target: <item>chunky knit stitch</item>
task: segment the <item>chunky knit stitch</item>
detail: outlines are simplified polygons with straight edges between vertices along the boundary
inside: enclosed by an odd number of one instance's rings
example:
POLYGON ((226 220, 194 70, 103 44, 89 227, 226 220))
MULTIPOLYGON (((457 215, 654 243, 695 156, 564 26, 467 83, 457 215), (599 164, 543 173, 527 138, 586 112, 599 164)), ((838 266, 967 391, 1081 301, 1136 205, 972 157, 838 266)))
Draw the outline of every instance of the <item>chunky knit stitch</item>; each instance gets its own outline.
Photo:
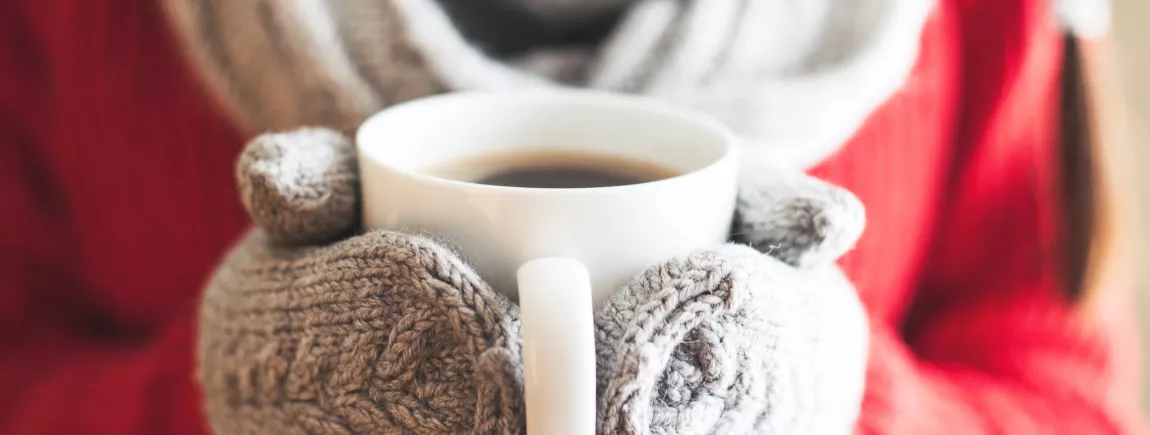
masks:
MULTIPOLYGON (((500 56, 480 40, 467 39, 458 26, 473 22, 495 28, 484 33, 514 34, 517 22, 490 21, 457 15, 434 0, 329 0, 302 2, 165 0, 168 10, 195 63, 225 106, 252 131, 279 130, 311 125, 350 130, 380 108, 441 90, 511 90, 574 86, 642 94, 690 106, 721 119, 753 145, 747 149, 763 158, 809 167, 839 148, 856 131, 868 115, 902 85, 918 53, 918 36, 934 2, 930 0, 739 0, 735 1, 605 0, 577 2, 562 0, 524 0, 523 7, 543 12, 542 30, 583 16, 613 13, 621 16, 599 46, 592 48, 533 44, 526 40, 518 52, 500 56)), ((520 2, 487 0, 488 9, 520 2)), ((521 36, 545 41, 542 33, 521 36)), ((472 16, 485 9, 471 7, 472 16)))
POLYGON ((217 434, 274 433, 513 433, 519 431, 523 418, 517 310, 451 254, 427 239, 393 233, 372 233, 322 248, 278 249, 260 231, 249 235, 216 275, 205 297, 200 330, 200 377, 208 399, 207 410, 217 434))
MULTIPOLYGON (((422 236, 380 230, 327 244, 354 220, 357 198, 348 187, 358 181, 342 156, 348 145, 332 130, 306 129, 258 137, 249 144, 236 172, 244 202, 261 229, 250 234, 227 257, 207 288, 200 320, 200 376, 212 425, 219 434, 270 433, 516 433, 524 428, 521 367, 518 309, 449 250, 422 236)), ((764 433, 847 433, 854 424, 861 398, 867 331, 864 313, 851 285, 830 264, 855 240, 828 234, 860 234, 862 209, 849 193, 794 172, 779 172, 744 190, 753 194, 740 200, 741 215, 756 215, 738 230, 760 241, 782 234, 768 252, 804 268, 797 268, 742 245, 721 246, 656 266, 618 291, 596 316, 601 433, 711 434, 764 433), (802 206, 777 206, 788 201, 802 206)))

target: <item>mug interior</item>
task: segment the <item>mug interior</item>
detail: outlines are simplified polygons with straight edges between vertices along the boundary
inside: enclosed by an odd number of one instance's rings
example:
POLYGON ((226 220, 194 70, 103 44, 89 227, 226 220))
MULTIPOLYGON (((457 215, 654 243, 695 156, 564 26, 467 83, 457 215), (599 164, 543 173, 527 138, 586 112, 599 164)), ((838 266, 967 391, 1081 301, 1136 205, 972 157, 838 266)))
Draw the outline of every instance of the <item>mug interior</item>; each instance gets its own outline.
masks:
POLYGON ((644 98, 588 91, 547 91, 520 93, 457 93, 431 97, 397 105, 372 116, 361 126, 357 136, 360 151, 380 163, 401 171, 419 173, 428 168, 492 154, 549 151, 586 153, 604 156, 615 156, 649 162, 684 174, 700 170, 717 162, 731 151, 732 141, 726 129, 708 117, 644 98))

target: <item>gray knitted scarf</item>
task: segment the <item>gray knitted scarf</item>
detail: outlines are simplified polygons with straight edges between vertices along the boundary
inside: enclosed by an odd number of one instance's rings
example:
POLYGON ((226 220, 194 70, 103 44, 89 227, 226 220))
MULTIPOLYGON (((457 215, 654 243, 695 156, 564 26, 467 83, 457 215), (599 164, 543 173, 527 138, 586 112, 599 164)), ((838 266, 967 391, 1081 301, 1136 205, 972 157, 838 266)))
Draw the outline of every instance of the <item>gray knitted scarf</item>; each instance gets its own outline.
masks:
MULTIPOLYGON (((561 86, 578 86, 644 94, 692 106, 722 119, 749 142, 749 155, 808 168, 835 151, 853 134, 871 112, 902 86, 917 57, 919 37, 934 0, 186 0, 164 0, 168 14, 204 79, 233 117, 251 132, 316 125, 348 131, 372 113, 397 102, 448 90, 499 90, 561 86)), ((1110 16, 1106 0, 1056 0, 1061 19, 1084 35, 1104 32, 1110 16)))
POLYGON ((400 101, 449 90, 504 90, 570 85, 644 94, 692 106, 722 119, 753 144, 750 150, 804 166, 816 163, 839 147, 872 111, 900 87, 916 59, 920 33, 933 0, 592 0, 439 0, 165 0, 173 21, 203 77, 233 116, 252 131, 281 130, 306 125, 349 130, 377 110, 400 101), (565 44, 581 32, 592 33, 605 22, 602 38, 581 44, 565 44))

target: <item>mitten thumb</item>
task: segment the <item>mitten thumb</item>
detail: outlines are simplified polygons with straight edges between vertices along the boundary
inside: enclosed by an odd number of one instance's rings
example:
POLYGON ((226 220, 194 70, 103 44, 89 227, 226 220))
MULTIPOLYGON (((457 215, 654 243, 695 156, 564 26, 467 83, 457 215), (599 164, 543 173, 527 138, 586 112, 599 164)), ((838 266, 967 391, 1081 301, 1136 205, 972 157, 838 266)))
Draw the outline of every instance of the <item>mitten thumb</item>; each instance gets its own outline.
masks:
POLYGON ((734 238, 793 266, 804 268, 830 264, 850 249, 861 235, 865 225, 865 213, 863 203, 849 191, 808 175, 797 169, 765 166, 743 167, 734 234, 734 238))
POLYGON ((353 231, 358 223, 359 189, 354 147, 351 140, 336 131, 320 128, 304 128, 286 132, 263 134, 250 141, 237 162, 236 175, 241 200, 255 223, 264 230, 272 242, 287 245, 321 244, 339 239, 353 231))

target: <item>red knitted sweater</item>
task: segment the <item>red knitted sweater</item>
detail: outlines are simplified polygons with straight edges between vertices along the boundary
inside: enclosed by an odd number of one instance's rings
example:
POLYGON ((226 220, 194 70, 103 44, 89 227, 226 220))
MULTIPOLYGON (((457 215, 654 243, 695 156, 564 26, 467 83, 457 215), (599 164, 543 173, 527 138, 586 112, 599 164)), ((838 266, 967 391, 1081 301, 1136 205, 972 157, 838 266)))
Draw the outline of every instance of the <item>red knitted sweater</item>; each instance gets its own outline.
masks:
MULTIPOLYGON (((0 434, 203 434, 205 429, 193 376, 193 317, 197 294, 212 263, 247 224, 233 188, 232 165, 242 141, 205 96, 179 54, 154 0, 5 0, 0 9, 0 331, 0 434)), ((1135 341, 1128 311, 1102 303, 1097 310, 1075 313, 1059 299, 1051 250, 1058 221, 1054 211, 1057 76, 1062 46, 1047 0, 942 0, 928 25, 917 70, 901 92, 876 113, 846 148, 817 169, 815 174, 852 189, 867 206, 869 226, 859 245, 841 264, 856 283, 872 319, 873 333, 867 392, 858 432, 897 434, 1103 434, 1139 432, 1142 420, 1136 410, 1135 341)))

